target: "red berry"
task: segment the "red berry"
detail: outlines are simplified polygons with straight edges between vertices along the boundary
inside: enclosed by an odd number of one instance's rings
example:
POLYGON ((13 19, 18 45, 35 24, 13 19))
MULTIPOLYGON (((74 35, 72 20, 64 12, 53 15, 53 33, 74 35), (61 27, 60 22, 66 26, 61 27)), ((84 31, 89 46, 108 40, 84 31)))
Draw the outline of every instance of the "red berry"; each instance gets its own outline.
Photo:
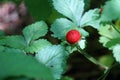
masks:
POLYGON ((79 31, 77 30, 71 30, 67 32, 66 37, 67 42, 71 43, 69 44, 74 44, 78 42, 81 38, 82 37, 79 31))

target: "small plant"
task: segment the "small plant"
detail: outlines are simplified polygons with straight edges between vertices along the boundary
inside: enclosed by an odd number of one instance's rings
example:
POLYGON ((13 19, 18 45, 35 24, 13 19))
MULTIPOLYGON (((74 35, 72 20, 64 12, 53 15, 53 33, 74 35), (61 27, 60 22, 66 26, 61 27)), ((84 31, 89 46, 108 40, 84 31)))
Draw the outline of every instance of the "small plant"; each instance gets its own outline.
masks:
MULTIPOLYGON (((28 78, 31 78, 43 80, 61 80, 62 76, 67 70, 67 60, 71 54, 75 51, 79 52, 81 54, 90 61, 104 69, 104 74, 97 80, 105 80, 106 77, 109 72, 116 64, 112 64, 115 63, 120 63, 120 27, 119 23, 120 13, 119 7, 120 1, 118 0, 113 0, 107 1, 105 5, 101 8, 97 8, 88 10, 87 11, 84 9, 85 5, 85 0, 52 0, 52 4, 55 10, 61 14, 62 14, 62 17, 55 19, 51 24, 50 29, 47 24, 44 20, 43 15, 45 14, 40 15, 39 13, 36 13, 36 9, 33 9, 33 7, 34 6, 37 6, 37 2, 26 0, 25 0, 26 6, 27 4, 28 9, 36 20, 39 20, 34 23, 25 27, 22 31, 22 35, 12 35, 10 36, 1 34, 0 39, 0 78, 3 79, 7 79, 5 78, 11 76, 15 77, 24 76, 28 78), (113 61, 110 62, 111 65, 105 65, 86 52, 85 49, 87 45, 86 42, 87 42, 86 37, 89 37, 89 32, 84 28, 86 28, 89 26, 97 30, 100 35, 99 42, 103 44, 103 46, 108 48, 108 49, 112 50, 113 54, 113 56, 117 62, 113 61), (49 30, 52 32, 51 38, 56 38, 61 41, 59 42, 61 43, 52 44, 52 42, 48 41, 45 37, 49 30), (114 11, 110 13, 110 9, 114 11), (112 22, 115 20, 116 24, 112 22), (34 5, 32 6, 31 5, 32 3, 34 5)), ((43 0, 40 1, 38 0, 38 3, 41 3, 41 1, 46 2, 44 3, 48 4, 48 2, 43 0)), ((66 78, 65 80, 73 80, 67 77, 66 78)), ((50 6, 48 6, 48 9, 50 9, 50 6)))

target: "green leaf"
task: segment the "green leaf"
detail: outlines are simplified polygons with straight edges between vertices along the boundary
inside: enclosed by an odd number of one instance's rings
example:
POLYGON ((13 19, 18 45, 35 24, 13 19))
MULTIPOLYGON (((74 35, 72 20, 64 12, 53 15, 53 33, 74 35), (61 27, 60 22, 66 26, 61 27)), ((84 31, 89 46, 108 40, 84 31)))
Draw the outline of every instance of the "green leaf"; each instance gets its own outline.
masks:
POLYGON ((53 0, 53 4, 55 9, 60 13, 72 20, 76 25, 77 23, 77 26, 79 26, 81 17, 84 10, 84 0, 53 0))
POLYGON ((108 0, 103 8, 104 9, 102 13, 101 20, 104 21, 110 21, 114 20, 118 18, 120 18, 120 8, 119 10, 120 6, 120 0, 109 0, 109 2, 108 0))
POLYGON ((0 50, 0 52, 5 54, 6 53, 13 53, 22 54, 20 53, 25 54, 23 50, 13 48, 5 47, 4 46, 3 50, 0 50))
POLYGON ((120 63, 120 44, 118 44, 114 46, 113 49, 113 56, 115 57, 116 61, 120 63))
POLYGON ((89 33, 85 30, 81 28, 78 28, 79 31, 82 35, 82 37, 85 37, 89 36, 89 33))
POLYGON ((5 48, 4 47, 0 45, 0 52, 4 50, 5 48))
POLYGON ((50 16, 51 12, 51 8, 49 0, 24 0, 28 10, 35 19, 35 20, 39 21, 40 20, 45 20, 50 16))
POLYGON ((120 34, 114 29, 112 25, 104 25, 106 26, 102 25, 100 28, 99 34, 109 39, 118 38, 120 38, 120 34))
POLYGON ((65 41, 65 36, 67 32, 68 31, 72 29, 78 28, 77 27, 77 25, 76 25, 67 19, 65 18, 59 18, 61 19, 56 19, 56 20, 51 26, 51 31, 54 33, 53 36, 58 38, 59 39, 64 39, 65 41))
POLYGON ((51 73, 49 69, 44 66, 43 64, 38 62, 34 57, 25 55, 25 54, 21 52, 17 53, 18 51, 14 49, 14 50, 9 51, 5 52, 0 52, 0 79, 3 80, 3 78, 10 76, 25 76, 31 78, 35 78, 45 80, 54 80, 54 78, 53 78, 51 73))
POLYGON ((55 78, 56 79, 60 79, 61 77, 61 76, 65 70, 66 65, 66 61, 67 55, 69 53, 66 52, 64 47, 60 45, 52 45, 54 46, 50 46, 46 48, 45 48, 38 52, 39 53, 34 56, 39 60, 39 61, 43 63, 48 67, 50 68, 55 78))
POLYGON ((100 63, 109 67, 113 64, 114 60, 114 59, 113 55, 109 54, 111 55, 105 55, 100 57, 99 60, 100 63))
POLYGON ((83 27, 87 26, 91 26, 96 29, 99 29, 100 25, 99 14, 99 10, 97 9, 92 9, 94 10, 89 10, 87 13, 86 11, 82 18, 80 22, 80 26, 83 27))
POLYGON ((99 39, 99 42, 103 44, 104 47, 107 47, 105 46, 108 41, 110 41, 110 39, 103 36, 102 35, 99 39))
POLYGON ((7 36, 1 37, 0 41, 0 45, 3 45, 14 48, 21 49, 23 50, 25 48, 26 44, 24 38, 21 36, 15 35, 17 36, 7 36))
POLYGON ((37 22, 33 24, 29 25, 25 28, 24 27, 23 34, 27 43, 27 44, 31 44, 29 43, 36 39, 38 39, 38 38, 43 36, 47 33, 47 29, 48 29, 47 25, 44 21, 41 21, 37 22))
POLYGON ((13 2, 18 5, 24 0, 0 0, 0 2, 13 2))
POLYGON ((25 51, 29 53, 32 53, 37 52, 42 49, 46 47, 51 45, 51 43, 46 40, 42 39, 38 39, 40 40, 33 41, 28 47, 26 47, 25 51))
POLYGON ((58 38, 59 39, 65 40, 66 33, 70 30, 74 29, 78 29, 76 30, 80 31, 81 34, 83 34, 81 35, 85 37, 90 35, 89 34, 89 33, 83 29, 79 27, 76 26, 78 25, 76 25, 72 22, 65 18, 59 18, 61 19, 56 19, 56 20, 51 26, 51 31, 54 33, 53 36, 58 38))
POLYGON ((110 48, 109 49, 114 45, 116 44, 116 40, 114 43, 114 39, 120 38, 120 34, 112 27, 114 26, 108 25, 102 25, 100 28, 99 34, 101 35, 100 40, 99 38, 99 42, 103 43, 103 46, 110 48), (111 42, 112 39, 112 44, 111 42))
POLYGON ((116 45, 116 44, 120 44, 120 38, 114 38, 116 39, 111 39, 111 40, 107 42, 105 46, 109 48, 116 45))
POLYGON ((84 38, 82 41, 81 39, 78 43, 78 44, 82 50, 83 49, 86 47, 86 40, 84 38))
POLYGON ((69 55, 75 51, 77 51, 77 49, 75 45, 69 45, 67 46, 66 47, 66 51, 68 52, 68 56, 69 55))

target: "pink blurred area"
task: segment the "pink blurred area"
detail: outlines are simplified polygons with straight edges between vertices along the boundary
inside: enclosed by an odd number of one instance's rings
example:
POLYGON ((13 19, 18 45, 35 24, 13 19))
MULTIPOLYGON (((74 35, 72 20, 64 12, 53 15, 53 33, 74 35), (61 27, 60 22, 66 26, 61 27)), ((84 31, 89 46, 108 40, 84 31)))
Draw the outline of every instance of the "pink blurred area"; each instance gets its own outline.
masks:
POLYGON ((0 30, 4 31, 6 34, 15 34, 20 33, 22 28, 22 24, 25 23, 26 18, 27 14, 27 10, 23 1, 20 5, 16 6, 16 4, 12 2, 2 2, 4 3, 0 3, 0 30))

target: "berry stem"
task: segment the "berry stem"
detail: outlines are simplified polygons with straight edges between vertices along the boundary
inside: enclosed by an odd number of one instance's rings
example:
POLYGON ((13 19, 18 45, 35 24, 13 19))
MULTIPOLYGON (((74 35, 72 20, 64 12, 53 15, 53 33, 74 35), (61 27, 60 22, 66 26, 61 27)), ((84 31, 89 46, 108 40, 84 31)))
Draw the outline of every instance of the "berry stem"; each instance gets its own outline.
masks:
POLYGON ((80 48, 80 46, 77 46, 77 48, 78 52, 79 52, 90 61, 95 64, 99 66, 100 66, 106 70, 108 69, 108 67, 102 64, 93 57, 80 48))

